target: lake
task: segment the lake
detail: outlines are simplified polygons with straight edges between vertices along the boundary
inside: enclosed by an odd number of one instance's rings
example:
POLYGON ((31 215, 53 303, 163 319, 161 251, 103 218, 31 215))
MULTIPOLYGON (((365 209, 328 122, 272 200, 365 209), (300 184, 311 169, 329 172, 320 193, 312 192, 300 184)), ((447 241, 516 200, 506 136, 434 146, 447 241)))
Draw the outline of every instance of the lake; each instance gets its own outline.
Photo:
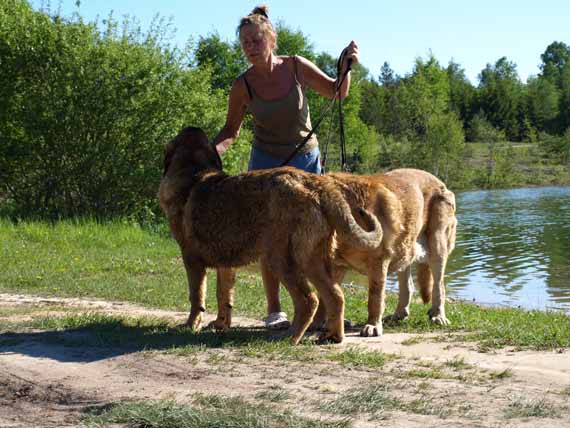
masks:
POLYGON ((448 266, 447 283, 450 296, 485 304, 515 306, 532 309, 557 309, 570 313, 570 187, 548 187, 465 192, 457 195, 458 225, 457 244, 448 266))
MULTIPOLYGON (((542 187, 504 190, 472 191, 457 194, 458 217, 457 242, 446 272, 446 282, 449 297, 487 305, 520 307, 530 309, 570 311, 570 187, 542 187)), ((345 278, 358 284, 367 285, 366 279, 357 275, 345 278)), ((396 276, 390 276, 387 289, 397 290, 396 276)))

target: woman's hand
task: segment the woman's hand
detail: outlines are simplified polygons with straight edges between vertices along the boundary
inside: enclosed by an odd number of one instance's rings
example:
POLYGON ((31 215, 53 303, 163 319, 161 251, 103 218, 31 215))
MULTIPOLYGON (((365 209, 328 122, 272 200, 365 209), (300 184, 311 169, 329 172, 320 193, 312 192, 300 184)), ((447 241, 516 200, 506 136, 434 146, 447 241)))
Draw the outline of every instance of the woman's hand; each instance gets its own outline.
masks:
POLYGON ((358 47, 355 41, 351 41, 344 51, 345 52, 343 60, 342 69, 343 74, 346 70, 348 66, 348 59, 352 59, 352 65, 357 64, 359 63, 358 52, 358 47))

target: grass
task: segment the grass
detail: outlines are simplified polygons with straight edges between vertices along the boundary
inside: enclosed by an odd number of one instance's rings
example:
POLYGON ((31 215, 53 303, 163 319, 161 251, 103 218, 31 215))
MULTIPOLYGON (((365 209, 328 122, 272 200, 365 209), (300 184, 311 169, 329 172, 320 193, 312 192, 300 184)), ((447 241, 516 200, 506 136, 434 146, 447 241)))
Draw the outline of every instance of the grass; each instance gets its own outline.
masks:
POLYGON ((476 366, 466 363, 463 358, 455 357, 440 364, 430 361, 418 361, 413 368, 407 368, 403 369, 395 367, 391 370, 391 374, 401 379, 408 379, 413 378, 425 380, 454 380, 462 382, 480 382, 484 380, 480 375, 476 366))
MULTIPOLYGON (((496 187, 539 186, 550 185, 564 185, 570 183, 570 175, 565 167, 558 162, 545 156, 545 153, 538 143, 516 143, 504 141, 500 143, 506 146, 510 146, 512 150, 509 154, 509 163, 513 166, 513 171, 502 182, 496 183, 496 187)), ((485 175, 489 158, 489 148, 488 143, 480 142, 471 142, 466 144, 466 154, 465 159, 466 163, 477 177, 472 177, 476 180, 470 185, 481 186, 481 179, 485 175)))
POLYGON ((385 384, 373 383, 362 387, 352 388, 338 395, 333 399, 317 405, 317 408, 322 411, 340 415, 354 417, 362 414, 366 414, 370 420, 383 420, 391 418, 390 411, 396 411, 424 415, 436 415, 442 418, 449 416, 452 412, 455 404, 448 400, 445 406, 435 403, 433 397, 420 393, 420 397, 412 400, 404 400, 390 392, 389 386, 385 384))
POLYGON ((509 419, 520 418, 555 418, 560 417, 560 409, 556 406, 545 399, 538 399, 538 400, 521 397, 511 398, 511 402, 505 412, 505 417, 509 419))
POLYGON ((435 367, 431 368, 417 369, 412 369, 404 371, 403 373, 406 377, 410 377, 424 379, 455 379, 455 376, 446 373, 439 367, 435 367))
POLYGON ((467 370, 474 369, 474 366, 468 363, 466 363, 463 357, 462 357, 457 356, 452 359, 445 362, 444 366, 457 370, 467 370))
POLYGON ((345 416, 355 416, 364 413, 368 414, 371 419, 387 419, 386 412, 401 407, 401 403, 390 395, 387 385, 379 384, 372 384, 364 387, 352 388, 338 395, 335 399, 322 403, 317 406, 318 410, 345 416))
POLYGON ((109 428, 119 426, 127 428, 227 428, 237 427, 290 428, 347 428, 351 426, 349 421, 339 420, 321 420, 295 415, 289 411, 277 410, 269 406, 257 404, 253 405, 240 398, 231 398, 215 395, 210 396, 202 395, 197 395, 192 404, 186 405, 176 403, 172 401, 145 401, 125 403, 119 403, 108 408, 97 414, 92 414, 86 418, 86 426, 92 428, 109 428))
MULTIPOLYGON (((166 232, 147 231, 129 223, 115 222, 102 224, 94 221, 59 222, 54 224, 39 222, 24 222, 14 223, 0 218, 0 273, 0 292, 25 293, 47 296, 72 297, 89 297, 118 301, 127 301, 150 307, 188 311, 186 278, 178 247, 166 232)), ((413 302, 409 319, 399 325, 383 327, 385 335, 394 332, 421 333, 432 332, 441 333, 442 340, 456 340, 477 342, 482 350, 512 347, 522 349, 553 350, 570 348, 570 317, 558 312, 523 311, 518 309, 486 308, 460 302, 448 303, 447 313, 452 325, 447 327, 428 324, 425 305, 413 302)), ((235 314, 259 318, 265 316, 265 298, 260 276, 251 269, 243 269, 238 272, 236 291, 235 314)), ((347 318, 361 325, 367 320, 367 296, 365 287, 350 287, 345 290, 347 318)), ((200 342, 220 345, 230 342, 251 343, 252 332, 240 330, 226 335, 210 334, 206 332, 200 342)), ((207 307, 209 312, 215 312, 215 274, 209 273, 207 307)), ((255 344, 249 347, 242 346, 243 354, 267 353, 265 346, 255 344)), ((292 305, 287 293, 282 292, 284 309, 292 316, 292 305)), ((396 296, 388 295, 387 312, 392 311, 396 303, 396 296)), ((257 331, 253 334, 260 341, 266 341, 265 333, 257 331)), ((284 340, 283 344, 269 343, 269 356, 273 347, 288 346, 284 340)))
POLYGON ((412 346, 421 343, 425 342, 426 339, 420 336, 415 336, 411 337, 402 341, 401 344, 405 346, 412 346))
POLYGON ((329 358, 330 360, 338 362, 345 367, 358 368, 366 367, 367 368, 381 368, 385 365, 386 361, 395 359, 397 356, 386 354, 380 351, 371 351, 365 350, 355 347, 351 347, 341 352, 333 353, 329 358))
POLYGON ((282 387, 278 385, 274 385, 267 389, 256 394, 255 398, 263 400, 270 402, 278 402, 285 401, 291 398, 291 394, 286 390, 282 387))

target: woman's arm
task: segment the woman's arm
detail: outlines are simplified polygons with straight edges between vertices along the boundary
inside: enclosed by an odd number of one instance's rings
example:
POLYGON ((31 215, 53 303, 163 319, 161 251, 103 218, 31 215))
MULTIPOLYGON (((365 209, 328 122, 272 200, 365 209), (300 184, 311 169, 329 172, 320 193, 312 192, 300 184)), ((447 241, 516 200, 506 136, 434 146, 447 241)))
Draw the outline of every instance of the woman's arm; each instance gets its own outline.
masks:
POLYGON ((237 78, 234 82, 230 91, 228 103, 228 108, 225 125, 223 127, 212 142, 220 155, 226 151, 229 147, 238 137, 245 115, 249 99, 243 78, 237 78))
MULTIPOLYGON (((302 69, 303 79, 306 84, 324 97, 332 99, 335 94, 338 84, 337 80, 333 79, 328 76, 317 66, 306 58, 298 57, 302 69)), ((351 43, 347 46, 345 55, 342 66, 340 78, 341 79, 348 65, 348 59, 352 59, 352 63, 354 64, 358 63, 358 48, 355 42, 351 40, 351 43)), ((348 95, 350 86, 350 72, 343 82, 340 92, 340 98, 343 99, 348 95)))

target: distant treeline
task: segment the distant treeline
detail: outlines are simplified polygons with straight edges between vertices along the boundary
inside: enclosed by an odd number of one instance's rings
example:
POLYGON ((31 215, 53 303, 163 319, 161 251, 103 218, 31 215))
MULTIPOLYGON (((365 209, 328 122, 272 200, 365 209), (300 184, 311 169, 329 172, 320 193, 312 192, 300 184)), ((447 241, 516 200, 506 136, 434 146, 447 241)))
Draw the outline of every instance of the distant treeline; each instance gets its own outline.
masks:
MULTIPOLYGON (((118 22, 111 16, 98 23, 85 22, 78 12, 68 18, 49 11, 35 11, 25 0, 0 0, 0 212, 20 217, 62 218, 79 216, 122 217, 151 220, 156 212, 156 191, 160 177, 163 145, 185 125, 205 127, 211 139, 224 123, 228 92, 233 80, 248 67, 237 41, 224 41, 216 33, 190 40, 183 49, 169 45, 170 25, 158 17, 149 30, 143 32, 134 20, 118 22)), ((369 173, 402 166, 419 167, 435 173, 455 188, 503 186, 521 184, 511 142, 526 143, 526 163, 564 165, 570 161, 570 45, 556 41, 544 48, 540 74, 524 83, 518 77, 515 64, 503 57, 481 71, 479 85, 472 86, 458 63, 441 66, 433 56, 417 59, 413 70, 404 76, 395 75, 387 63, 378 71, 366 70, 365 64, 355 67, 351 92, 344 105, 349 167, 356 173, 369 173), (485 144, 484 157, 479 158, 481 143, 485 144)), ((330 75, 336 74, 336 58, 328 53, 316 53, 307 36, 280 23, 278 27, 278 55, 300 54, 312 60, 330 75)), ((233 173, 246 169, 252 125, 247 118, 237 143, 224 156, 225 169, 233 173)), ((324 121, 318 133, 322 150, 328 152, 329 170, 338 168, 338 120, 324 121)), ((328 101, 310 92, 312 122, 319 118, 328 101)))

